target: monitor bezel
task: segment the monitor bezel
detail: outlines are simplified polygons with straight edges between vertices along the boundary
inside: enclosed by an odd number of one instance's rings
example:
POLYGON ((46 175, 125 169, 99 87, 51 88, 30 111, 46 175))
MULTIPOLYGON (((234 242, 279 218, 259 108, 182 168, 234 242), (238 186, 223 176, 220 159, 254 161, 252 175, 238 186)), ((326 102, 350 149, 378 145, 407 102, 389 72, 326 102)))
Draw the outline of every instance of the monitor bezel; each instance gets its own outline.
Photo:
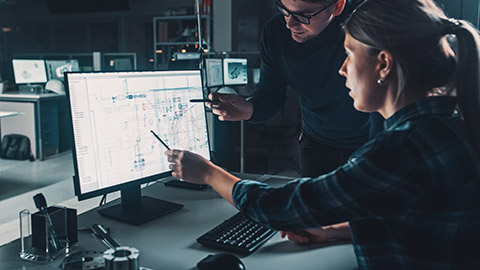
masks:
MULTIPOLYGON (((75 195, 77 196, 79 201, 88 199, 104 195, 110 193, 122 190, 124 188, 133 185, 140 185, 158 180, 167 177, 171 176, 171 170, 142 178, 140 179, 130 181, 112 186, 83 193, 81 192, 77 159, 77 155, 74 132, 73 122, 72 121, 71 129, 73 141, 72 154, 74 169, 74 174, 73 178, 75 195)), ((194 70, 150 70, 118 71, 94 71, 66 72, 64 73, 65 89, 68 106, 68 116, 71 121, 72 119, 72 106, 70 98, 68 78, 69 74, 84 74, 127 73, 160 72, 158 73, 171 72, 199 72, 203 95, 205 91, 203 87, 203 80, 200 69, 196 69, 194 70)), ((212 155, 211 156, 212 147, 210 140, 210 133, 207 115, 207 110, 204 110, 204 114, 206 122, 206 126, 210 159, 211 161, 212 155)))

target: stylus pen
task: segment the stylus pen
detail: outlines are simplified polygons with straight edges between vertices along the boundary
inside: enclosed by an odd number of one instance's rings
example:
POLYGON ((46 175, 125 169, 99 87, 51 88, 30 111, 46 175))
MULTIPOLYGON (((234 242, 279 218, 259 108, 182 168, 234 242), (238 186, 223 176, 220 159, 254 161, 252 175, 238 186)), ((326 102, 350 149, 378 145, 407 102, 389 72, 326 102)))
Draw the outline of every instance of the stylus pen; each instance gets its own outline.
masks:
POLYGON ((212 99, 214 100, 206 99, 190 99, 189 102, 198 103, 203 102, 201 103, 206 102, 217 102, 220 100, 218 99, 212 99))
POLYGON ((151 132, 163 145, 164 146, 169 150, 171 150, 167 144, 152 130, 151 131, 151 132))

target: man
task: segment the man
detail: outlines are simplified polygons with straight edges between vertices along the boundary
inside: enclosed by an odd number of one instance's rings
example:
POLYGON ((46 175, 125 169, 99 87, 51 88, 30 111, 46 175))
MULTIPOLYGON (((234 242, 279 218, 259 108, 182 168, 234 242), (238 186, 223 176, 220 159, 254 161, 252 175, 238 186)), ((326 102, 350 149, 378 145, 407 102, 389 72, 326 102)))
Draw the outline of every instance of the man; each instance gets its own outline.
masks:
POLYGON ((215 93, 210 94, 210 99, 220 101, 207 102, 207 106, 213 107, 213 113, 219 115, 219 119, 231 121, 248 120, 254 124, 267 120, 278 112, 285 103, 287 84, 298 93, 302 116, 302 133, 300 137, 300 175, 312 177, 328 173, 344 163, 353 151, 368 140, 371 128, 375 130, 381 125, 382 117, 371 123, 369 114, 356 111, 352 105, 352 101, 345 86, 345 80, 337 72, 345 58, 343 46, 344 37, 341 24, 357 5, 357 0, 281 0, 276 3, 280 13, 269 20, 264 29, 260 48, 262 60, 259 83, 253 96, 247 101, 238 96, 215 93))

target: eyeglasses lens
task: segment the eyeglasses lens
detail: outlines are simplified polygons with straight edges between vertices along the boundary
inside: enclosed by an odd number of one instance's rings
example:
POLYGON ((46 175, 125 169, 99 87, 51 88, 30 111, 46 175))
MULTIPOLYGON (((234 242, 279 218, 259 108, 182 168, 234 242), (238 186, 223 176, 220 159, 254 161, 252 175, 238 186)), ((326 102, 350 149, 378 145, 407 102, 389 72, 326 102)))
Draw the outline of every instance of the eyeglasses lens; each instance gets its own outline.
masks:
POLYGON ((278 4, 277 3, 277 8, 283 16, 287 17, 291 15, 292 16, 294 20, 303 24, 309 24, 310 22, 308 18, 301 16, 297 14, 293 14, 291 13, 287 10, 278 4))
POLYGON ((292 17, 297 21, 303 24, 309 24, 310 22, 310 20, 309 19, 302 16, 300 16, 296 14, 292 14, 292 17))

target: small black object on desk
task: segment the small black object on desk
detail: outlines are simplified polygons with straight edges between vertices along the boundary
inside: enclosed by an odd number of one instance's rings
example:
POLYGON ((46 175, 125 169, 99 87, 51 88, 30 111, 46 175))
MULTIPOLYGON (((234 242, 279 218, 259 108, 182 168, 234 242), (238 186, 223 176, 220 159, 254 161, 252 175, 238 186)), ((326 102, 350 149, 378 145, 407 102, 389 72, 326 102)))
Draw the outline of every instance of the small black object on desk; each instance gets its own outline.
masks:
POLYGON ((47 237, 49 238, 49 242, 55 251, 56 251, 60 250, 61 244, 58 239, 54 227, 52 220, 48 211, 47 203, 45 198, 43 194, 41 193, 37 193, 33 198, 36 207, 39 211, 40 212, 45 215, 47 227, 46 229, 47 231, 47 237))
POLYGON ((208 187, 208 185, 204 184, 197 184, 179 180, 171 180, 167 182, 166 181, 165 186, 166 186, 182 188, 196 190, 200 190, 204 189, 208 187))
POLYGON ((246 268, 242 261, 234 255, 227 253, 218 253, 220 254, 209 255, 196 264, 199 270, 227 270, 225 269, 232 270, 245 270, 246 268))
POLYGON ((36 248, 43 249, 47 246, 51 248, 51 251, 55 252, 60 250, 66 246, 66 241, 68 238, 68 244, 71 245, 78 241, 77 226, 77 213, 76 209, 56 207, 52 206, 48 207, 45 197, 42 193, 38 193, 33 198, 36 207, 39 211, 36 213, 32 214, 31 220, 32 224, 32 246, 36 248))

